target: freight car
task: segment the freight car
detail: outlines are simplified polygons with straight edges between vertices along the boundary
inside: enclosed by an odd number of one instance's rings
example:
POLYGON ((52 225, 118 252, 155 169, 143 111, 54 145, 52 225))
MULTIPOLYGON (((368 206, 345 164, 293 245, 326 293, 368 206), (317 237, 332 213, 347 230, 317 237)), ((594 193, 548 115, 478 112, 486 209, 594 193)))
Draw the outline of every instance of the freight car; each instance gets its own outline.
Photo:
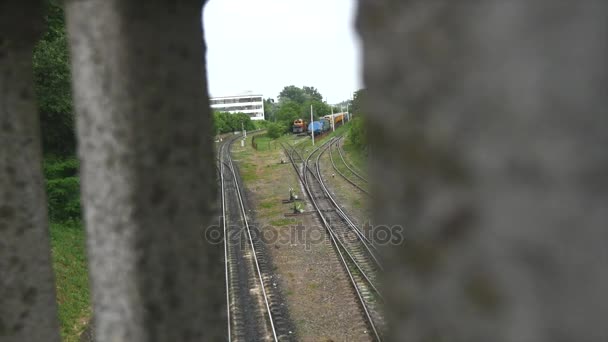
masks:
POLYGON ((315 136, 326 132, 330 130, 331 128, 330 121, 324 118, 323 118, 318 121, 315 121, 309 124, 308 128, 308 132, 310 135, 312 131, 313 132, 315 136))
POLYGON ((305 132, 306 125, 307 123, 305 120, 301 119, 297 119, 293 121, 292 132, 295 133, 301 133, 305 132))
POLYGON ((344 121, 344 113, 335 113, 337 114, 332 114, 322 117, 329 121, 331 128, 332 122, 333 119, 333 124, 336 128, 340 126, 344 121))

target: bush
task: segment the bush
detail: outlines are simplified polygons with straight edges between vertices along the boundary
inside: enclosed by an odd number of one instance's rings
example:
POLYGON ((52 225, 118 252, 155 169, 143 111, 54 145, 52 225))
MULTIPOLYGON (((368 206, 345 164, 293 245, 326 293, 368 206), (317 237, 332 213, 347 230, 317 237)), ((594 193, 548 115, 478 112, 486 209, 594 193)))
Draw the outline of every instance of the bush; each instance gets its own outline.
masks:
POLYGON ((62 159, 47 158, 44 162, 43 168, 44 170, 44 174, 46 179, 53 179, 69 177, 73 177, 77 176, 78 172, 78 160, 73 157, 72 158, 62 159))
POLYGON ((81 218, 80 195, 80 185, 78 177, 65 177, 67 178, 52 179, 47 181, 47 191, 49 214, 51 221, 56 222, 63 222, 69 220, 78 220, 81 218))
POLYGON ((359 149, 363 149, 367 146, 366 134, 366 130, 365 121, 361 117, 357 117, 351 121, 351 126, 349 132, 348 139, 350 143, 355 147, 359 149))
POLYGON ((256 130, 259 129, 263 129, 267 128, 270 123, 269 121, 263 120, 259 120, 255 121, 252 121, 253 124, 256 130))
POLYGON ((44 172, 46 180, 46 189, 48 201, 48 208, 49 216, 52 222, 62 222, 72 220, 80 220, 81 216, 80 197, 80 185, 78 175, 78 160, 74 157, 65 159, 49 158, 44 161, 44 172))
POLYGON ((213 119, 215 134, 220 134, 233 132, 237 131, 241 131, 243 126, 247 131, 255 130, 256 126, 248 115, 243 113, 239 113, 233 114, 225 112, 214 112, 213 119))
POLYGON ((280 137, 284 131, 283 127, 284 126, 278 123, 272 123, 268 125, 267 130, 267 136, 272 139, 276 139, 280 137))

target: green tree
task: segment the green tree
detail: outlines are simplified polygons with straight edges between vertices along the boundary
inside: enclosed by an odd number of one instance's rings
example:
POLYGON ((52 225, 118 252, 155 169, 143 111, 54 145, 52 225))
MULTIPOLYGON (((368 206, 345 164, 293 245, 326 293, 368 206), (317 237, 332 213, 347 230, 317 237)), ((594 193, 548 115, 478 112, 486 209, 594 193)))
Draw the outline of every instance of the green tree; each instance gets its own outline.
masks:
POLYGON ((265 117, 267 121, 276 121, 276 113, 277 105, 274 100, 275 99, 269 98, 264 100, 264 107, 265 117))
POLYGON ((312 104, 313 110, 313 116, 315 120, 323 116, 327 115, 331 113, 331 107, 325 103, 320 101, 313 100, 309 100, 302 106, 301 113, 301 117, 308 118, 308 122, 310 118, 310 108, 312 104))
POLYGON ((353 116, 358 116, 362 114, 365 110, 365 106, 366 89, 361 89, 357 91, 354 94, 351 107, 349 112, 353 113, 353 116))
POLYGON ((302 89, 308 100, 314 101, 323 102, 323 97, 318 91, 315 87, 304 86, 302 89))
POLYGON ((301 111, 302 107, 297 102, 292 101, 281 102, 276 111, 277 120, 282 121, 293 121, 301 116, 301 111))
POLYGON ((349 130, 348 139, 349 143, 359 149, 365 149, 367 145, 366 132, 366 126, 365 122, 364 117, 358 116, 352 120, 351 125, 349 130))
POLYGON ((298 104, 302 104, 306 101, 307 97, 304 91, 300 88, 293 85, 284 87, 278 96, 280 103, 290 101, 294 102, 298 104))
POLYGON ((272 139, 276 139, 280 137, 284 132, 284 127, 279 123, 269 123, 267 127, 267 136, 272 139))
POLYGON ((277 121, 281 123, 286 130, 290 130, 295 119, 301 118, 310 122, 310 109, 312 104, 313 110, 313 117, 315 121, 321 117, 331 113, 331 107, 323 101, 323 98, 316 88, 308 86, 301 88, 292 85, 284 87, 279 96, 279 102, 275 113, 277 121))
POLYGON ((225 112, 215 112, 213 116, 215 134, 220 134, 232 132, 236 131, 240 131, 243 127, 247 130, 254 130, 256 127, 249 115, 242 113, 237 113, 233 114, 225 112))
POLYGON ((47 30, 35 48, 33 56, 33 68, 35 83, 35 89, 39 110, 44 151, 48 153, 63 155, 75 154, 75 147, 74 116, 72 102, 70 64, 65 26, 64 12, 58 1, 50 0, 48 4, 48 11, 46 16, 47 30))
POLYGON ((279 95, 279 102, 291 101, 303 105, 307 102, 323 102, 323 97, 315 87, 307 86, 300 88, 293 85, 284 87, 284 88, 279 95))
POLYGON ((366 95, 366 89, 360 89, 354 93, 352 104, 350 111, 353 115, 353 119, 351 125, 348 136, 348 139, 351 144, 357 148, 362 149, 366 148, 367 144, 366 133, 367 135, 366 126, 365 115, 366 105, 365 101, 366 95))

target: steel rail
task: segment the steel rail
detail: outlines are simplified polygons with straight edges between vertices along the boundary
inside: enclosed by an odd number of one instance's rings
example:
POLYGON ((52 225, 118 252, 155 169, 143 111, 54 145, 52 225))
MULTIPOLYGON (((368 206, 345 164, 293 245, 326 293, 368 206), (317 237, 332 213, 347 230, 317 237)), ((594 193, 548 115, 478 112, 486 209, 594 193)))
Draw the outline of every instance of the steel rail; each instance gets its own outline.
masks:
MULTIPOLYGON (((346 162, 344 157, 343 154, 342 148, 339 143, 339 141, 338 141, 337 145, 339 154, 343 162, 350 171, 356 176, 363 181, 363 182, 368 183, 367 179, 355 171, 353 167, 350 167, 348 163, 346 162)), ((343 136, 338 139, 339 140, 344 139, 343 138, 343 136)))
MULTIPOLYGON (((310 154, 304 161, 304 171, 303 169, 305 184, 306 187, 312 202, 327 229, 331 232, 333 242, 339 241, 339 244, 349 257, 360 273, 367 281, 379 296, 381 294, 375 287, 365 272, 361 268, 353 257, 337 236, 333 229, 326 219, 319 207, 318 203, 312 195, 312 191, 308 181, 307 172, 308 170, 314 177, 314 173, 308 167, 308 163, 310 159, 319 149, 327 144, 327 142, 313 150, 310 154)), ((336 248, 355 290, 364 310, 365 314, 377 340, 381 342, 381 339, 370 312, 357 284, 355 279, 346 262, 340 248, 336 248)))
MULTIPOLYGON (((228 239, 226 221, 226 206, 224 182, 224 163, 220 162, 219 168, 220 174, 222 210, 222 222, 224 238, 224 246, 225 268, 225 281, 226 291, 227 313, 227 322, 228 342, 231 342, 232 338, 231 327, 231 315, 230 296, 229 273, 229 268, 228 245, 228 239)), ((222 154, 220 151, 220 157, 222 154)))
POLYGON ((233 162, 230 153, 230 148, 234 140, 228 142, 228 151, 226 152, 229 167, 235 183, 235 187, 242 217, 246 228, 256 268, 257 274, 259 278, 262 292, 271 328, 274 341, 278 342, 278 338, 276 332, 267 294, 264 283, 264 279, 262 275, 251 233, 250 227, 248 222, 244 204, 241 192, 241 186, 236 175, 233 162))
MULTIPOLYGON (((366 244, 366 247, 369 251, 369 246, 375 250, 377 250, 376 246, 374 246, 360 229, 349 217, 342 209, 331 195, 325 188, 324 191, 333 205, 339 212, 339 213, 349 225, 353 229, 360 239, 364 240, 366 244)), ((319 182, 324 184, 320 178, 320 177, 310 170, 307 165, 306 167, 313 175, 319 182)), ((379 261, 374 257, 375 260, 380 269, 383 269, 379 261)), ((295 153, 298 154, 297 150, 293 149, 295 153)), ((321 145, 319 148, 323 147, 325 145, 321 145)), ((304 160, 300 155, 299 158, 304 160)), ((312 152, 317 151, 317 148, 312 152)))
MULTIPOLYGON (((378 268, 383 271, 383 268, 380 262, 372 251, 371 252, 370 245, 374 250, 378 250, 361 231, 342 209, 333 197, 323 181, 320 169, 320 159, 327 149, 327 147, 320 151, 316 159, 316 163, 317 179, 322 189, 338 212, 343 218, 351 228, 354 228, 355 232, 362 242, 368 252, 373 259, 375 263, 378 268)), ((332 148, 330 143, 329 148, 332 148)))
POLYGON ((364 272, 360 269, 354 259, 339 239, 327 221, 312 194, 312 190, 309 188, 306 175, 307 174, 306 170, 310 171, 306 165, 306 164, 312 155, 318 148, 313 151, 306 159, 301 175, 292 156, 282 143, 281 144, 289 159, 298 177, 304 186, 305 191, 306 191, 329 234, 333 245, 337 252, 340 260, 349 277, 349 278, 364 311, 366 317, 373 331, 376 340, 380 342, 381 338, 362 294, 343 254, 341 248, 348 254, 352 262, 356 265, 360 272, 370 284, 373 288, 374 287, 370 280, 366 276, 364 272))
MULTIPOLYGON (((321 191, 323 191, 331 202, 333 207, 335 208, 338 214, 347 224, 352 229, 353 229, 359 240, 365 240, 369 242, 363 233, 359 229, 347 216, 333 199, 329 193, 325 193, 325 191, 321 186, 321 191)), ((375 292, 381 297, 382 297, 380 292, 358 263, 350 252, 344 245, 341 239, 337 239, 340 245, 345 251, 356 267, 361 273, 375 292)), ((304 186, 310 188, 306 175, 307 175, 306 171, 310 172, 315 179, 320 183, 322 183, 317 176, 308 165, 308 159, 321 148, 327 144, 327 142, 313 150, 306 160, 303 172, 305 173, 304 186)), ((362 242, 375 261, 377 266, 382 270, 382 267, 371 251, 369 249, 365 242, 362 242)), ((329 228, 333 234, 333 229, 329 225, 328 230, 329 228)), ((370 246, 374 247, 370 241, 370 246)), ((320 213, 318 214, 322 215, 324 214, 320 213)))
MULTIPOLYGON (((369 196, 369 192, 356 183, 352 180, 347 177, 343 172, 338 169, 333 159, 333 155, 331 145, 329 148, 330 161, 334 169, 342 178, 362 192, 369 196)), ((339 144, 336 139, 332 145, 339 145, 339 144)), ((342 159, 343 163, 348 167, 344 161, 343 157, 342 159)))

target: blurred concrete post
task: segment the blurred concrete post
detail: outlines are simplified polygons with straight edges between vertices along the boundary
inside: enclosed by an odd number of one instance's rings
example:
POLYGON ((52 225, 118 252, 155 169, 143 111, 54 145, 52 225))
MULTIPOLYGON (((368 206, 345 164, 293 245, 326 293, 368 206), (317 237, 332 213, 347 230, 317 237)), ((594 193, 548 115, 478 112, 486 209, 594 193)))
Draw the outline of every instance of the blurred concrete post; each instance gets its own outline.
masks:
POLYGON ((32 58, 33 49, 44 29, 44 1, 28 1, 11 0, 0 2, 0 341, 59 341, 59 335, 55 294, 54 278, 52 270, 46 199, 42 169, 42 160, 39 118, 35 102, 33 81, 32 58))
POLYGON ((65 1, 71 48, 82 182, 82 195, 87 231, 89 262, 94 308, 96 341, 206 341, 223 339, 225 335, 225 311, 222 299, 223 283, 221 246, 213 246, 203 238, 205 230, 213 221, 216 190, 211 123, 205 74, 204 42, 201 30, 201 1, 176 1, 150 0, 144 1, 91 0, 87 1, 65 1))
POLYGON ((392 341, 510 341, 515 342, 608 341, 608 297, 608 227, 608 96, 608 1, 511 0, 507 1, 431 1, 359 0, 357 27, 363 41, 364 81, 369 95, 366 110, 374 156, 372 164, 375 222, 405 227, 406 243, 387 249, 386 299, 392 341))

